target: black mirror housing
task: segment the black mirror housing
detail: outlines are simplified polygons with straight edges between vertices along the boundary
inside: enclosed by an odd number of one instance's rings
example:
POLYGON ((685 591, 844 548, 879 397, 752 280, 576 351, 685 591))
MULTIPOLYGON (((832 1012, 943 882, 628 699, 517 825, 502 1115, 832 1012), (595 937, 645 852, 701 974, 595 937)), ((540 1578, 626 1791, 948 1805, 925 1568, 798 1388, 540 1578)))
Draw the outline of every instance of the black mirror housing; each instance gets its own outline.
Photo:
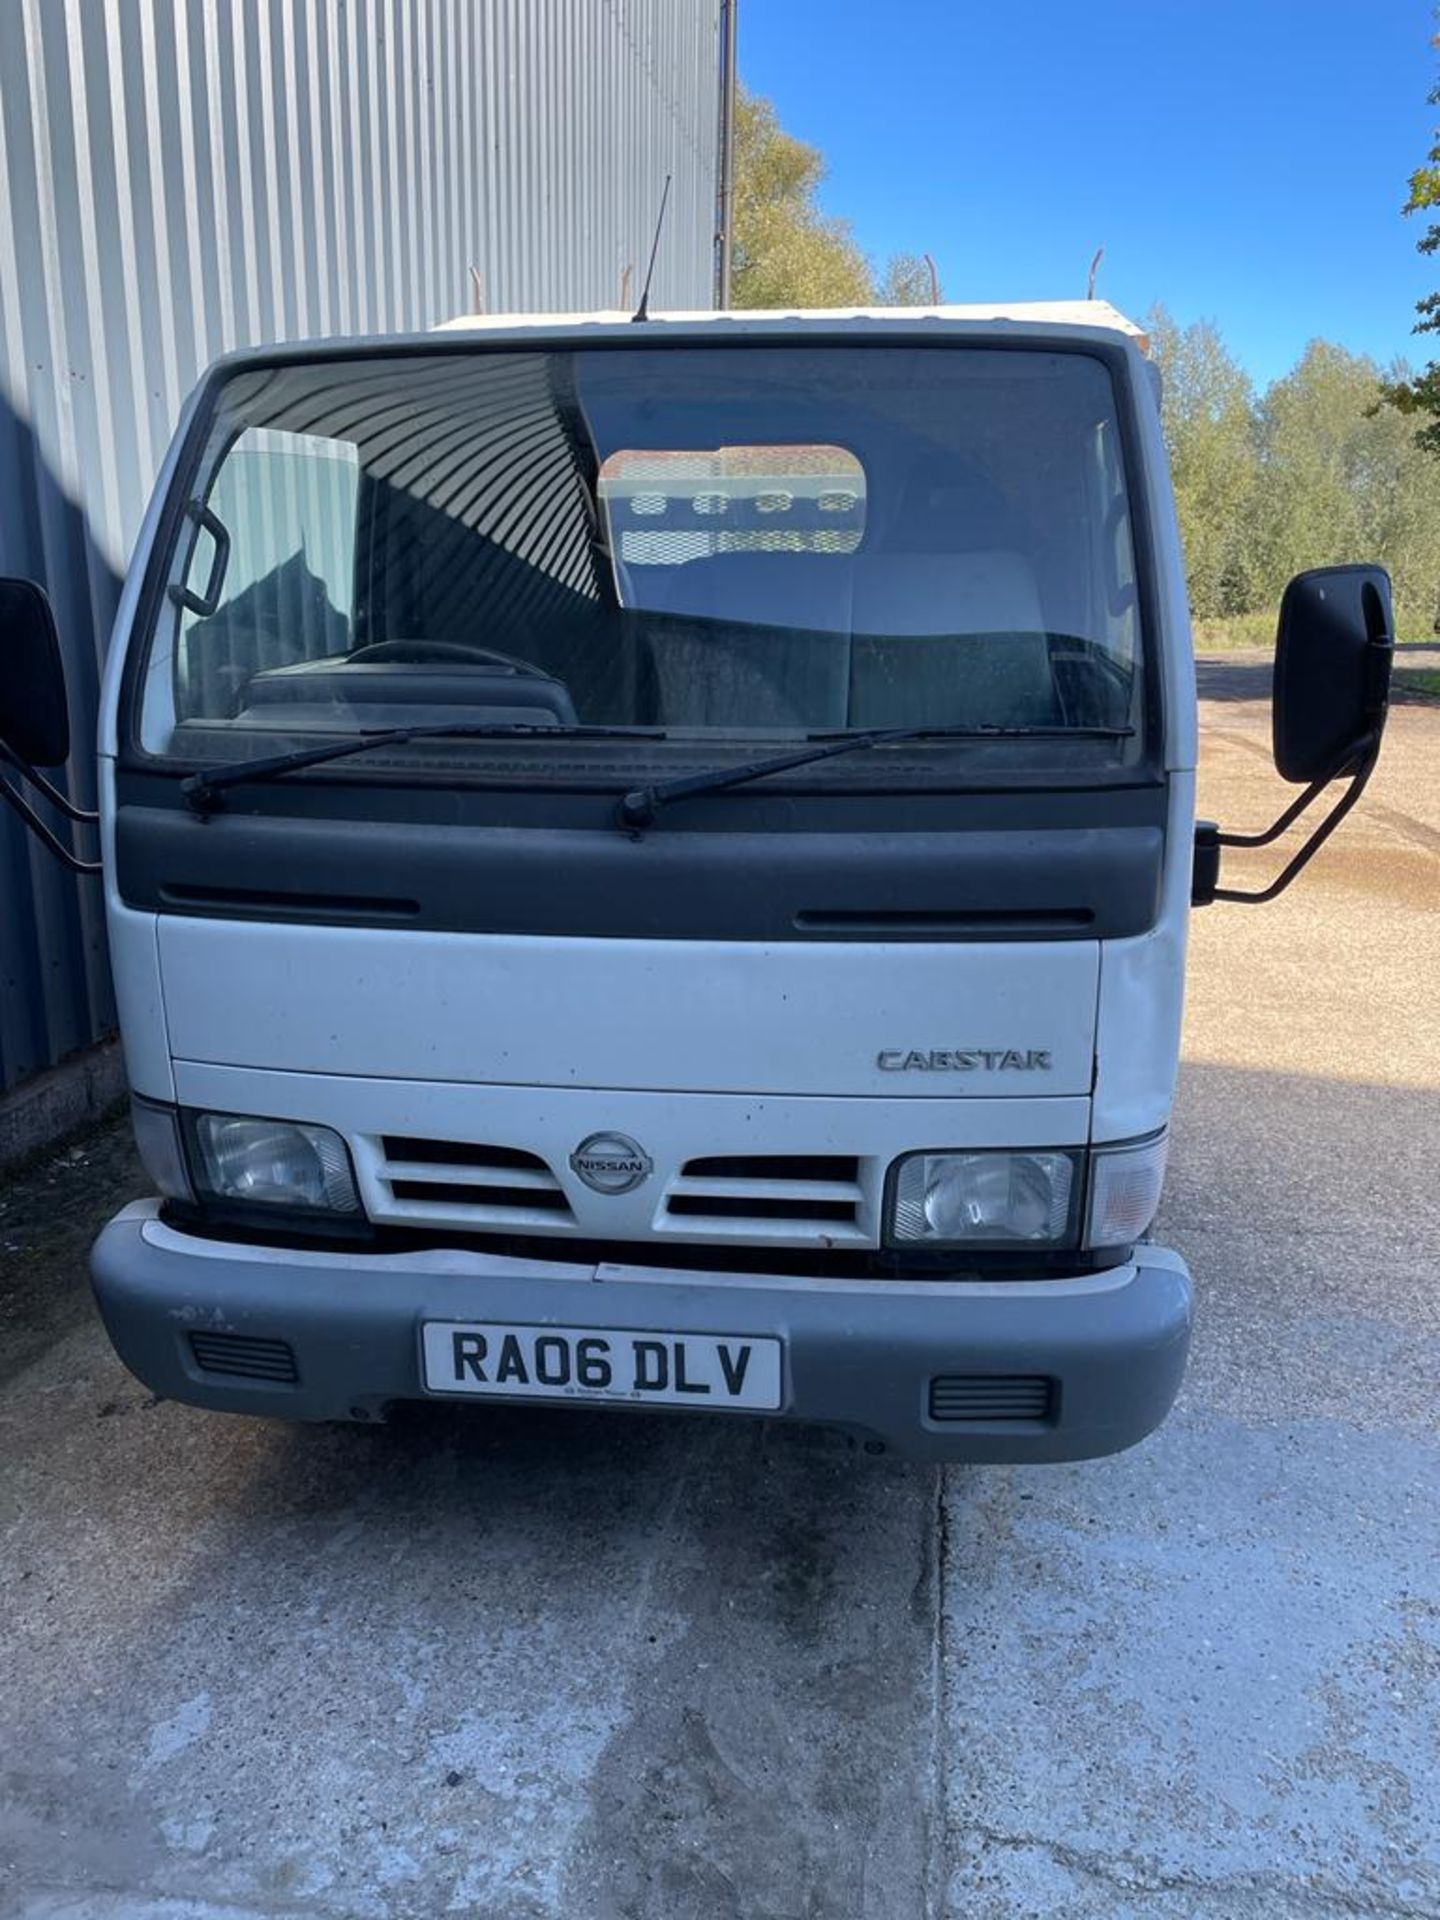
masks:
POLYGON ((1385 722, 1393 648, 1391 587, 1388 573, 1376 565, 1357 565, 1318 569, 1295 576, 1285 591, 1280 612, 1273 680, 1273 752, 1280 777, 1297 785, 1327 780, 1350 768, 1368 746, 1376 743, 1385 722))
POLYGON ((29 767, 58 767, 69 757, 70 735, 63 663, 55 621, 48 597, 39 584, 26 579, 0 578, 0 743, 14 759, 29 767))

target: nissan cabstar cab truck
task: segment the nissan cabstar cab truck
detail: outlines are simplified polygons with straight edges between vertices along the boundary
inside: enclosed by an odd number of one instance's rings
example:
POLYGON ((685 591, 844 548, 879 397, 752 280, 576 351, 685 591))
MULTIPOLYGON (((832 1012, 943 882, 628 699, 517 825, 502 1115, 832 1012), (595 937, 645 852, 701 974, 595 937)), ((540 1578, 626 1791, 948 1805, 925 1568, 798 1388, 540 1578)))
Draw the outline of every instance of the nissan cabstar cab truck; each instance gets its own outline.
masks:
MULTIPOLYGON (((561 318, 458 323, 425 336, 245 351, 215 365, 188 407, 137 546, 106 671, 99 735, 101 865, 137 1140, 157 1197, 123 1210, 94 1249, 94 1287, 115 1348, 156 1394, 211 1408, 309 1420, 375 1421, 420 1398, 781 1416, 839 1426, 866 1448, 940 1460, 1049 1461, 1112 1453, 1153 1430, 1177 1394, 1191 1329, 1192 1285, 1181 1257, 1150 1238, 1165 1168, 1191 904, 1278 892, 1358 795, 1379 748, 1390 653, 1388 581, 1373 567, 1302 575, 1282 606, 1275 689, 1277 769, 1304 790, 1267 833, 1229 836, 1195 820, 1196 705, 1185 593, 1154 375, 1137 329, 1102 304, 888 313, 561 318), (1328 819, 1272 884, 1248 894, 1218 885, 1221 846, 1274 839, 1335 781, 1346 782, 1328 819)), ((48 604, 27 582, 0 591, 0 711, 8 799, 74 862, 45 816, 69 742, 48 604)))

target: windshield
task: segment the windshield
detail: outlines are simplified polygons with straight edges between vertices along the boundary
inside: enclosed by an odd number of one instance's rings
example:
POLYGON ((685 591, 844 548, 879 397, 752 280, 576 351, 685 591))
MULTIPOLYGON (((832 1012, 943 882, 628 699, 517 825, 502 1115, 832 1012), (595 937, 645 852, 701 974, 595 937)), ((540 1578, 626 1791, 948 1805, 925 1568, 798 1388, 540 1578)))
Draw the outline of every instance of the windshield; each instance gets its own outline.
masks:
POLYGON ((814 733, 927 728, 1037 729, 1044 750, 1113 765, 1139 750, 1142 656, 1136 568, 1115 397, 1105 362, 1087 353, 898 345, 734 344, 380 355, 241 371, 222 388, 141 676, 138 735, 144 752, 196 764, 263 756, 364 729, 521 727, 524 743, 402 741, 343 764, 348 779, 405 766, 454 771, 511 754, 522 777, 573 777, 596 747, 571 729, 634 729, 648 765, 697 764, 814 733))

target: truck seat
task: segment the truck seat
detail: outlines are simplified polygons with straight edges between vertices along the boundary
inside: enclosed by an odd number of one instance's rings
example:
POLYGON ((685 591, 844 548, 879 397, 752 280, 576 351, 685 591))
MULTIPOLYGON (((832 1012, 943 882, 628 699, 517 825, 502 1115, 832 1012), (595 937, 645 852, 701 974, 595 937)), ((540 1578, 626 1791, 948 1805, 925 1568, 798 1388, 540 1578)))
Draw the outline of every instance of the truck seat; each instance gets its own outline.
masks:
POLYGON ((850 724, 861 728, 982 722, 1016 726, 1056 724, 1060 719, 1050 667, 1044 617, 1033 572, 1019 553, 998 550, 963 553, 858 553, 853 560, 850 724))
POLYGON ((849 684, 850 582, 847 556, 785 552, 733 552, 697 559, 675 569, 651 600, 658 612, 645 622, 651 634, 661 722, 676 725, 765 725, 820 728, 845 726, 849 684), (711 624, 699 630, 689 622, 701 619, 711 624), (678 616, 672 626, 662 616, 678 616))
POLYGON ((726 553, 679 566, 652 597, 658 612, 648 618, 662 723, 681 725, 749 724, 821 728, 965 724, 982 721, 1014 726, 1056 724, 1060 718, 1051 673, 1044 617, 1033 571, 1019 554, 1001 549, 971 552, 866 552, 850 555, 774 552, 726 553))

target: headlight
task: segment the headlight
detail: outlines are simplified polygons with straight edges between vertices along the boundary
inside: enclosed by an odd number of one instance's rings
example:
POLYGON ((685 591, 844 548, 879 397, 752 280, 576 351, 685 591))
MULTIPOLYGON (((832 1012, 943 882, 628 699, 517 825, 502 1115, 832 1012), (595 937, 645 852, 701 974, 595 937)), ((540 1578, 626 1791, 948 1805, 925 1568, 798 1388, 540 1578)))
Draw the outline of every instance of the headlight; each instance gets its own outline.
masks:
POLYGON ((304 1123, 201 1113, 189 1117, 196 1184, 204 1196, 229 1202, 349 1214, 360 1210, 348 1153, 341 1137, 330 1128, 304 1123))
POLYGON ((1079 1182, 1076 1153, 1061 1151, 976 1151, 913 1154, 897 1162, 892 1177, 887 1239, 892 1243, 1001 1249, 1022 1246, 1059 1246, 1074 1243, 1079 1182))
POLYGON ((1092 1153, 1090 1196, 1085 1241, 1086 1247, 1112 1247, 1133 1245, 1151 1225, 1159 1205, 1167 1158, 1167 1136, 1164 1131, 1145 1140, 1116 1147, 1097 1147, 1092 1153))

